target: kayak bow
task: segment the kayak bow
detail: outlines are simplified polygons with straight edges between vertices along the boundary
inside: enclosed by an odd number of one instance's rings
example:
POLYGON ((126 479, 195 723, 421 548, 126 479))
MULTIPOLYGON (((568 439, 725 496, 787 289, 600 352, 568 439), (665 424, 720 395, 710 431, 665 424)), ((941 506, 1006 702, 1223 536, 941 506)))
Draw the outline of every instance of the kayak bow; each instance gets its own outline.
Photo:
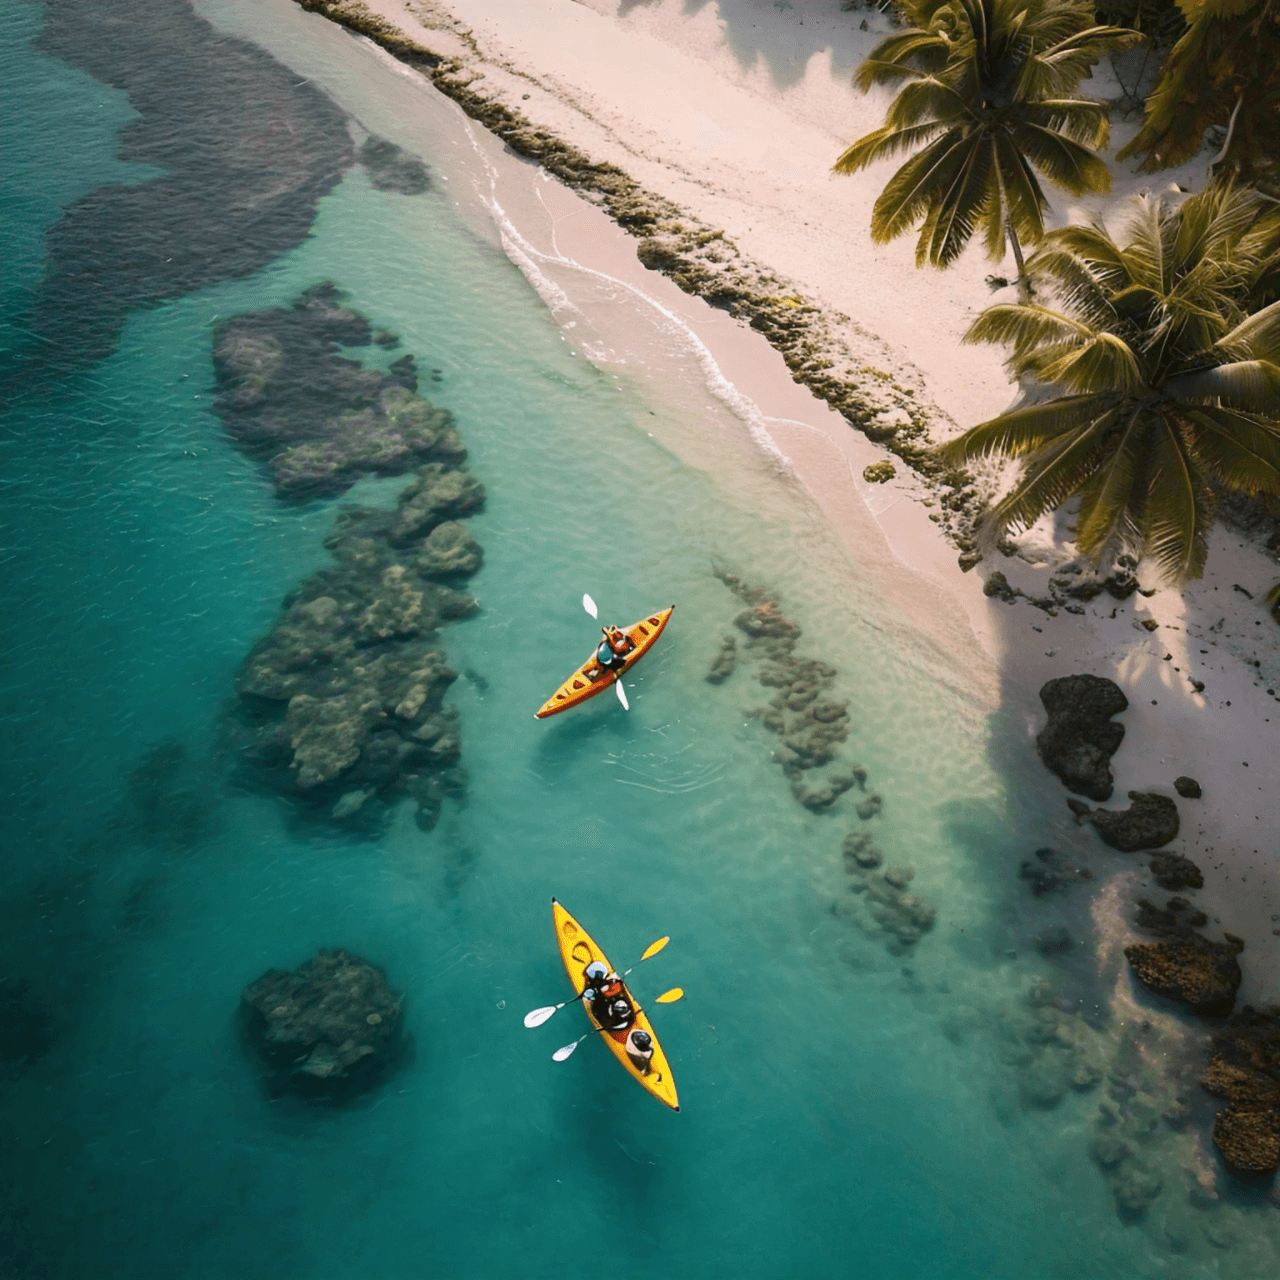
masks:
MULTIPOLYGON (((673 1110, 679 1110, 677 1093, 669 1064, 651 1024, 623 982, 624 989, 637 1013, 634 1026, 648 1032, 652 1040, 653 1054, 646 1076, 631 1061, 624 1047, 628 1032, 603 1032, 585 1001, 583 1006, 593 1026, 622 1066, 644 1089, 673 1110)), ((584 969, 597 959, 614 972, 609 960, 595 942, 570 913, 553 898, 552 902, 553 918, 558 943, 565 968, 576 993, 581 994, 585 987, 584 969)))
POLYGON ((670 618, 675 606, 671 606, 622 629, 636 647, 626 655, 626 665, 619 671, 602 671, 593 656, 578 668, 543 705, 535 714, 535 718, 545 718, 577 705, 599 694, 611 686, 648 652, 661 634, 670 618))

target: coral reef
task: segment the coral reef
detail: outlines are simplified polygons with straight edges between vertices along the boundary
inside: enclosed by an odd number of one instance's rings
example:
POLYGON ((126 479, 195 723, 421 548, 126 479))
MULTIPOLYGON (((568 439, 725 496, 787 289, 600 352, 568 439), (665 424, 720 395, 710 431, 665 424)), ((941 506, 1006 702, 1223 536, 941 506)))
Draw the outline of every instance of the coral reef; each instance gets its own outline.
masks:
POLYGON ((1040 689, 1040 697, 1048 715, 1048 721, 1037 737, 1037 747, 1043 763, 1062 780, 1069 790, 1096 800, 1107 800, 1112 794, 1114 780, 1108 762, 1123 740, 1125 727, 1110 718, 1127 709, 1128 700, 1116 684, 1107 678, 1082 674, 1051 679, 1040 689))
MULTIPOLYGON (((1135 976, 1153 992, 1184 1004, 1194 1013, 1203 1016, 1225 1016, 1231 1012, 1242 977, 1237 957, 1245 945, 1239 938, 1227 933, 1223 943, 1212 942, 1194 929, 1190 921, 1180 918, 1190 907, 1182 899, 1172 899, 1169 905, 1172 910, 1161 911, 1145 900, 1139 901, 1136 922, 1139 927, 1160 937, 1159 942, 1130 944, 1123 950, 1135 976)), ((1202 914, 1192 918, 1199 924, 1206 923, 1202 914)))
POLYGON ((1212 1139, 1230 1168, 1248 1175, 1270 1174, 1280 1168, 1280 1008, 1260 1012, 1246 1005, 1213 1039, 1214 1055, 1200 1082, 1207 1093, 1228 1099, 1228 1106, 1216 1115, 1212 1139))
POLYGON ((705 679, 708 683, 721 684, 730 677, 736 668, 737 659, 736 638, 730 634, 722 636, 720 643, 705 679))
POLYGON ((250 456, 265 464, 280 497, 295 500, 341 494, 362 474, 401 475, 430 460, 456 466, 466 455, 449 411, 438 409, 416 394, 417 375, 413 356, 401 357, 388 372, 364 368, 359 362, 339 354, 341 348, 369 346, 375 339, 366 316, 340 305, 337 287, 327 282, 308 289, 293 306, 243 314, 222 322, 216 330, 213 356, 218 392, 214 407, 232 440, 250 456))
POLYGON ((1176 837, 1180 826, 1177 806, 1171 798, 1157 794, 1131 791, 1127 794, 1132 803, 1128 809, 1120 811, 1089 808, 1078 802, 1070 804, 1079 821, 1087 819, 1094 826, 1102 840, 1110 846, 1124 852, 1134 852, 1164 846, 1176 837))
POLYGON ((348 1098, 377 1084, 401 1058, 406 1047, 401 1032, 402 996, 390 988, 383 970, 341 949, 324 949, 292 973, 272 968, 243 990, 240 1005, 241 1027, 245 1042, 261 1060, 270 1094, 292 1093, 306 1098, 336 1100, 348 1098))

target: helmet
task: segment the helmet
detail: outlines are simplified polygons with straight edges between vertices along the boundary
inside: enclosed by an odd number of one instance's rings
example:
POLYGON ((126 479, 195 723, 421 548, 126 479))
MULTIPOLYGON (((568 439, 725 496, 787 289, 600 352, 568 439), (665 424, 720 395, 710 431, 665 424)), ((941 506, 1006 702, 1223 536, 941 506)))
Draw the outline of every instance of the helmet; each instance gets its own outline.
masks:
POLYGON ((619 1018, 628 1016, 631 1011, 629 1002, 624 998, 620 997, 611 1003, 610 1007, 610 1011, 612 1015, 619 1018))
POLYGON ((601 962, 597 960, 590 963, 584 971, 584 975, 590 983, 595 984, 603 980, 608 974, 608 968, 601 962))
POLYGON ((635 1030, 631 1036, 631 1040, 634 1046, 642 1052, 647 1051, 651 1048, 652 1042, 650 1035, 643 1030, 635 1030))

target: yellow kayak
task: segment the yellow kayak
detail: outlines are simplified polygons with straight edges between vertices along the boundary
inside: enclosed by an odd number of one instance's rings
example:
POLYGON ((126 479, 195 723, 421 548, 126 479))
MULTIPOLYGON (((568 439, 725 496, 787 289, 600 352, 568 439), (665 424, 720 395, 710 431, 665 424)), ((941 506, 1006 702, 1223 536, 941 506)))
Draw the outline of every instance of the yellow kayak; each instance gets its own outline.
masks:
POLYGON ((535 718, 543 718, 556 714, 591 698, 609 688, 651 648, 665 628, 675 607, 671 606, 622 629, 635 647, 625 658, 625 665, 620 672, 608 671, 600 667, 594 655, 569 677, 535 714, 535 718))
MULTIPOLYGON (((637 1011, 634 1026, 647 1032, 652 1040, 653 1053, 647 1075, 633 1064, 625 1049, 627 1031, 603 1032, 588 1005, 583 1003, 588 1017, 602 1039, 626 1071, 647 1091, 673 1110, 679 1111, 677 1093, 670 1067, 651 1024, 628 990, 626 994, 637 1011)), ((552 904, 554 925, 563 963, 576 993, 581 994, 586 985, 584 969, 596 959, 614 971, 609 960, 582 926, 553 897, 552 904)))

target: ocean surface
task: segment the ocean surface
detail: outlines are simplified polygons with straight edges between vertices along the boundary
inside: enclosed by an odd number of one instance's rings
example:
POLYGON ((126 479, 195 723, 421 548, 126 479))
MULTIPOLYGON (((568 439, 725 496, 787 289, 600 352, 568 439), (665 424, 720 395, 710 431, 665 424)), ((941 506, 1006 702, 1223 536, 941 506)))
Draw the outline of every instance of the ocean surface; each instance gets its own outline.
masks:
POLYGON ((19 1277, 536 1278, 621 1270, 677 1277, 1025 1280, 1268 1275, 1178 1230, 1192 1210, 1175 1181, 1142 1220, 1122 1215, 1090 1151, 1101 1076, 1036 1091, 1048 1066, 1027 1020, 1049 1001, 1102 1051, 1114 1046, 1084 898, 1033 905, 1016 867, 1037 845, 1080 838, 1054 825, 1061 804, 1027 747, 1027 724, 980 703, 962 666, 898 620, 881 583, 835 540, 677 343, 638 366, 589 362, 484 222, 457 209, 448 189, 469 127, 444 100, 406 117, 404 71, 289 0, 0 2, 3 229, 3 886, 2 898, 3 1274, 19 1277), (443 627, 468 786, 425 832, 403 802, 372 828, 301 818, 297 800, 243 784, 229 739, 239 668, 303 578, 330 563, 324 542, 344 501, 390 507, 406 479, 363 479, 343 497, 285 504, 215 416, 212 345, 219 320, 292 302, 324 281, 401 345, 355 353, 371 367, 413 353, 430 401, 452 412, 489 501, 467 524, 484 549, 475 616, 443 627), (381 1087, 340 1108, 273 1102, 235 1030, 240 991, 270 967, 292 969, 323 947, 343 947, 379 965, 405 998, 412 1057, 381 1087), (860 822, 857 787, 824 813, 797 804, 757 710, 775 694, 734 619, 746 606, 722 581, 728 574, 770 595, 802 634, 794 652, 834 667, 828 697, 848 703, 852 728, 838 760, 862 765, 883 812, 860 822), (550 928, 550 896, 565 902, 622 967, 664 933, 672 944, 632 976, 641 1000, 679 984, 687 999, 652 1014, 682 1094, 676 1115, 634 1087, 594 1040, 561 1065, 550 1054, 584 1028, 576 1009, 531 1032, 521 1015, 569 994, 550 928), (531 713, 595 644, 582 592, 620 623, 674 602, 670 629, 629 681, 630 714, 607 697, 544 723, 531 713), (910 946, 851 889, 841 843, 866 828, 937 921, 910 946), (379 188, 355 155, 371 130, 426 162, 431 183, 417 195, 379 188), (738 669, 720 685, 704 679, 723 635, 737 636, 738 669), (1072 954, 1040 955, 1033 939, 1052 925, 1072 931, 1072 954))

